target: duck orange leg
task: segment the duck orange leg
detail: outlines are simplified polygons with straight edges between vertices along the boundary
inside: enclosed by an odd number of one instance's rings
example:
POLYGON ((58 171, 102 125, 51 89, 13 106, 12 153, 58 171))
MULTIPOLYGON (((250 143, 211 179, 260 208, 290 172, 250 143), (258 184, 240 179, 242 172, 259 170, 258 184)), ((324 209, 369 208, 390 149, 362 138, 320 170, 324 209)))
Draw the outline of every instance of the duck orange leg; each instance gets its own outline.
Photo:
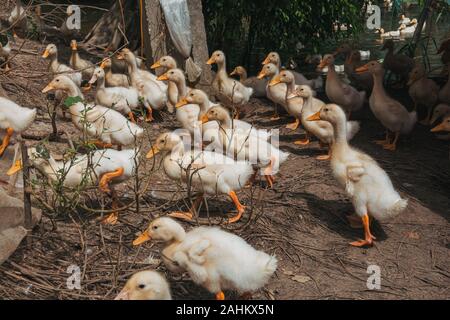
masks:
POLYGON ((264 173, 266 181, 267 181, 270 188, 273 188, 273 184, 275 179, 274 180, 273 173, 274 158, 271 158, 270 164, 269 164, 267 168, 265 168, 264 173))
POLYGON ((216 300, 225 300, 225 296, 223 292, 224 291, 222 291, 218 292, 215 296, 216 300))
POLYGON ((109 187, 109 185, 110 181, 117 177, 119 177, 123 175, 124 171, 125 170, 121 167, 116 170, 112 172, 105 173, 101 178, 99 184, 99 186, 100 190, 106 193, 110 193, 111 191, 109 187))
POLYGON ((386 145, 390 143, 389 135, 389 131, 387 129, 386 132, 385 139, 383 140, 375 140, 374 142, 377 144, 382 145, 386 145))
POLYGON ((131 122, 136 123, 136 120, 134 116, 133 112, 130 111, 128 114, 129 117, 131 122))
POLYGON ((3 139, 2 143, 0 147, 0 155, 1 157, 8 146, 10 141, 11 136, 13 135, 14 131, 12 128, 8 127, 6 130, 6 134, 3 139))
POLYGON ((299 145, 308 145, 310 143, 310 139, 309 134, 307 131, 305 134, 305 138, 304 140, 300 140, 294 141, 294 144, 299 145))
MULTIPOLYGON (((119 212, 118 211, 114 211, 105 218, 103 219, 102 223, 105 224, 115 225, 118 221, 119 216, 119 212)), ((112 202, 112 210, 117 210, 118 206, 117 201, 114 199, 112 202)))
POLYGON ((95 140, 87 142, 90 144, 94 144, 97 148, 111 148, 113 145, 110 143, 106 143, 102 141, 98 140, 95 140))
POLYGON ((396 145, 400 134, 401 133, 397 132, 396 131, 394 141, 392 143, 384 144, 383 147, 384 149, 394 151, 396 150, 396 145))
POLYGON ((325 155, 321 155, 316 157, 317 160, 329 160, 331 157, 331 149, 332 148, 328 147, 328 153, 325 155))
POLYGON ((188 212, 184 212, 180 211, 170 213, 168 216, 175 218, 180 219, 191 221, 193 219, 193 215, 197 212, 198 208, 203 200, 203 194, 200 194, 195 200, 192 206, 188 212))
POLYGON ((296 120, 294 122, 287 125, 286 126, 287 129, 295 130, 299 127, 300 123, 300 120, 296 118, 296 120))
POLYGON ((362 221, 364 230, 365 239, 349 243, 351 244, 351 245, 356 247, 371 246, 373 245, 373 242, 376 238, 371 234, 370 229, 369 217, 367 213, 362 217, 362 221))
POLYGON ((147 108, 146 106, 147 114, 145 120, 146 122, 150 122, 154 120, 153 116, 153 112, 151 107, 149 105, 147 108))
POLYGON ((233 191, 232 190, 229 194, 232 200, 235 205, 238 212, 235 216, 229 219, 227 223, 234 223, 240 220, 245 210, 245 206, 242 205, 239 200, 235 192, 233 191))

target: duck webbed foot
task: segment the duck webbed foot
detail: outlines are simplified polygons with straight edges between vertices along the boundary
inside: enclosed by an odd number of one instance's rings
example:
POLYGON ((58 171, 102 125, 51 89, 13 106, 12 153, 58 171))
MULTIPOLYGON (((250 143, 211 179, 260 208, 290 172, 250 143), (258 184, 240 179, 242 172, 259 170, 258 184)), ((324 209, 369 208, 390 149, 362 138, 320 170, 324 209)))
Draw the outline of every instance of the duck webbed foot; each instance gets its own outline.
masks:
POLYGON ((229 219, 228 218, 227 224, 235 223, 236 222, 240 220, 245 210, 245 206, 242 205, 239 200, 235 192, 233 191, 232 190, 229 194, 230 197, 235 205, 238 212, 235 216, 229 219))
POLYGON ((376 238, 371 234, 370 229, 370 222, 368 214, 366 214, 360 219, 362 219, 362 223, 364 228, 364 231, 365 239, 356 241, 350 243, 350 245, 357 247, 370 246, 372 246, 374 241, 376 238))
POLYGON ((295 122, 291 123, 287 125, 286 126, 287 129, 295 130, 299 127, 300 123, 300 120, 298 119, 296 119, 295 122))

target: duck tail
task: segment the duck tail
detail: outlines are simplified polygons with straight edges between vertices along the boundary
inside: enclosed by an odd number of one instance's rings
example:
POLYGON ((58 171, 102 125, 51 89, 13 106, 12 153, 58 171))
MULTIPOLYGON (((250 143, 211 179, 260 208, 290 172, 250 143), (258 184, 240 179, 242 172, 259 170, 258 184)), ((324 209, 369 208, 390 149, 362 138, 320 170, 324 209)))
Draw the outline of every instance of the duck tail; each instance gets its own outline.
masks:
POLYGON ((278 265, 278 261, 276 257, 273 255, 271 256, 269 256, 269 258, 265 264, 261 272, 265 281, 269 281, 268 280, 276 270, 278 265))
POLYGON ((347 140, 350 141, 356 134, 360 129, 360 122, 356 121, 348 121, 347 128, 348 126, 347 135, 347 140))
POLYGON ((24 130, 30 126, 31 124, 35 119, 37 113, 37 109, 35 108, 33 109, 27 109, 25 116, 23 128, 19 128, 22 130, 24 130))
POLYGON ((386 213, 383 220, 385 219, 387 220, 396 216, 403 212, 406 208, 408 204, 408 201, 404 199, 400 198, 396 200, 393 205, 390 206, 386 211, 386 213))

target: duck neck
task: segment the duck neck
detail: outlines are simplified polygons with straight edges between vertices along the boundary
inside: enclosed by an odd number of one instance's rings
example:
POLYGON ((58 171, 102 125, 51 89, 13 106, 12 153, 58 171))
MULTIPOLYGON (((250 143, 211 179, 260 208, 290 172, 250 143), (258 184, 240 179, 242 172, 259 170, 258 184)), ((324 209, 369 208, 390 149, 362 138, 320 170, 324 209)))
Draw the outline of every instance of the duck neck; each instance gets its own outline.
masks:
POLYGON ((172 232, 172 236, 173 236, 171 240, 169 240, 168 245, 171 245, 175 243, 180 243, 184 240, 186 236, 186 232, 185 231, 181 226, 177 224, 173 229, 172 232))
POLYGON ((71 57, 72 62, 73 66, 77 66, 76 65, 78 62, 80 58, 79 54, 77 50, 72 50, 71 57))
POLYGON ((129 72, 130 74, 133 73, 137 72, 138 69, 136 57, 133 56, 131 59, 127 60, 129 72))
POLYGON ((328 69, 327 78, 329 78, 333 79, 338 77, 337 72, 336 72, 334 63, 330 63, 328 66, 328 69))
POLYGON ((208 99, 206 97, 202 102, 198 104, 200 108, 200 113, 199 117, 200 116, 204 114, 208 111, 210 107, 210 103, 208 99))
POLYGON ((76 84, 71 81, 68 87, 65 91, 66 91, 69 97, 79 97, 82 99, 84 99, 84 96, 81 91, 76 84))
POLYGON ((177 79, 175 83, 177 87, 178 91, 178 99, 179 99, 186 96, 187 94, 187 90, 186 81, 184 77, 179 77, 181 78, 177 79))
POLYGON ((288 95, 294 92, 296 88, 295 80, 292 81, 287 83, 286 82, 287 88, 287 93, 286 91, 287 95, 288 95))
POLYGON ((50 64, 49 65, 50 71, 54 73, 58 72, 59 66, 58 57, 56 53, 53 54, 49 56, 50 60, 50 64))
POLYGON ((373 74, 374 84, 372 94, 372 95, 377 94, 382 95, 386 95, 383 84, 384 73, 375 73, 373 74))
POLYGON ((224 57, 224 60, 220 62, 217 62, 218 70, 218 74, 223 74, 227 75, 226 68, 226 62, 224 57))
POLYGON ((243 81, 247 80, 248 77, 247 72, 246 70, 242 70, 241 74, 240 75, 240 82, 245 82, 243 81))
POLYGON ((347 124, 344 116, 343 118, 338 120, 336 123, 332 124, 333 125, 334 133, 334 141, 333 146, 340 146, 340 147, 344 146, 348 146, 347 136, 346 131, 347 133, 347 127, 346 129, 347 124))
POLYGON ((104 89, 105 87, 105 78, 104 76, 102 77, 98 77, 97 80, 97 88, 100 89, 104 89))

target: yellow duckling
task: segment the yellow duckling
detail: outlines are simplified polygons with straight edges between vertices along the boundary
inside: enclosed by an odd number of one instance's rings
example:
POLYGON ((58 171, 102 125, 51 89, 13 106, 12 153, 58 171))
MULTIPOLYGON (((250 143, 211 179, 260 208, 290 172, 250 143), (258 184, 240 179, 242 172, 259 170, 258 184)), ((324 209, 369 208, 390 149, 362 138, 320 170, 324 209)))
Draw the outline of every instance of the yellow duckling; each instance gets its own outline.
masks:
POLYGON ((386 221, 398 215, 404 211, 407 206, 407 200, 402 199, 396 190, 395 190, 389 177, 383 169, 379 166, 375 160, 368 155, 352 147, 348 144, 347 133, 347 122, 345 113, 340 107, 334 104, 329 104, 322 107, 320 111, 308 117, 307 121, 314 121, 323 120, 331 123, 334 131, 334 140, 332 144, 331 163, 333 174, 341 186, 344 187, 347 194, 351 199, 357 215, 361 217, 364 228, 364 240, 352 242, 351 245, 359 247, 364 246, 371 246, 375 237, 371 234, 369 220, 369 215, 380 221, 386 221))
POLYGON ((202 286, 215 295, 217 300, 225 300, 224 290, 234 290, 241 294, 250 293, 264 287, 276 270, 278 261, 275 256, 271 256, 264 252, 257 250, 240 237, 216 227, 197 227, 186 233, 182 226, 177 222, 169 218, 163 217, 153 221, 146 230, 132 243, 137 246, 151 239, 163 242, 167 244, 166 248, 162 251, 163 259, 168 269, 177 272, 181 270, 186 270, 194 282, 202 286))
POLYGON ((115 298, 115 300, 172 300, 170 289, 166 279, 162 274, 152 270, 146 270, 134 274, 126 283, 124 287, 115 298))
POLYGON ((165 133, 160 135, 147 155, 148 160, 161 151, 165 153, 163 163, 164 171, 171 180, 186 182, 190 181, 191 187, 201 193, 190 210, 189 212, 173 212, 170 216, 183 219, 192 220, 195 213, 203 198, 203 194, 213 195, 222 194, 229 195, 235 205, 238 212, 234 217, 228 219, 228 223, 233 223, 239 221, 245 211, 245 207, 240 203, 236 192, 243 188, 254 174, 253 166, 248 162, 244 161, 235 161, 228 157, 218 153, 207 151, 186 151, 182 140, 180 136, 174 133, 165 133))

